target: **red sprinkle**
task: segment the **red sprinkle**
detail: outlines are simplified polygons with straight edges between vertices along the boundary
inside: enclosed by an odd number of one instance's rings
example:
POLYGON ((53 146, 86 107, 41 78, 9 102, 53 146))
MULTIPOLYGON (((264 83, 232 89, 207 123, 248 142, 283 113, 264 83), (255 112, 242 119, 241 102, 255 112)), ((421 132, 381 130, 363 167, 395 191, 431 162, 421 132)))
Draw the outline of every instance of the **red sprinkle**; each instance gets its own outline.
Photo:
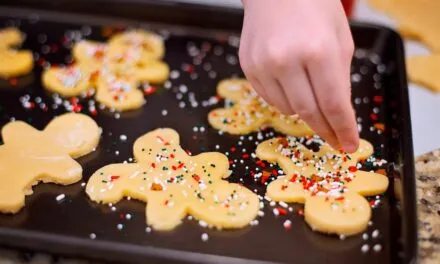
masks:
POLYGON ((282 185, 281 188, 282 192, 283 191, 286 189, 287 189, 288 186, 286 185, 282 185))
POLYGON ((287 215, 287 210, 283 209, 285 208, 277 207, 276 209, 279 213, 279 215, 283 215, 283 216, 287 215))
POLYGON ((13 78, 11 79, 9 79, 9 84, 13 86, 16 86, 18 82, 17 79, 13 78))
POLYGON ((356 172, 358 170, 357 167, 353 166, 351 166, 348 168, 350 172, 356 172))
POLYGON ((303 209, 299 209, 297 213, 298 213, 299 216, 303 216, 304 214, 303 209))
POLYGON ((244 154, 243 153, 242 158, 245 159, 249 158, 249 154, 244 154))
POLYGON ((260 182, 263 184, 269 179, 270 175, 270 173, 266 171, 264 171, 263 170, 262 175, 260 179, 260 182))
POLYGON ((153 86, 149 86, 145 88, 144 89, 144 94, 146 95, 150 95, 155 93, 156 92, 156 88, 153 86))
POLYGON ((296 181, 298 177, 298 176, 299 175, 295 174, 291 177, 290 182, 296 182, 296 181))
POLYGON ((153 163, 150 165, 154 168, 156 168, 156 167, 155 163, 153 163))
POLYGON ((120 178, 120 176, 115 176, 113 175, 110 177, 111 181, 114 181, 120 178))
POLYGON ((372 113, 371 115, 370 113, 370 118, 371 120, 376 121, 378 118, 376 114, 372 113))
POLYGON ((334 199, 337 201, 341 201, 345 199, 345 197, 343 196, 341 196, 334 199))
POLYGON ((376 103, 382 103, 383 101, 383 97, 379 95, 377 95, 373 97, 373 101, 376 103))
POLYGON ((236 150, 235 146, 234 148, 233 146, 230 150, 231 152, 235 152, 236 150))
POLYGON ((199 184, 200 180, 200 176, 199 176, 195 174, 191 176, 193 177, 192 178, 198 182, 199 184))

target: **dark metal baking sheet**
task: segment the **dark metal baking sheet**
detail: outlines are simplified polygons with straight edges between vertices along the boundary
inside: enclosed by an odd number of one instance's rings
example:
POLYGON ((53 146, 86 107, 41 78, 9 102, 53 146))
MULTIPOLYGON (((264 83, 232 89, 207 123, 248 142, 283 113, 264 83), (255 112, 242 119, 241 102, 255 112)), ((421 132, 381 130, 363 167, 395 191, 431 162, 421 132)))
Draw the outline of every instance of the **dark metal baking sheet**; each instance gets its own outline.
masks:
MULTIPOLYGON (((390 162, 387 173, 396 179, 382 199, 382 204, 373 211, 372 226, 368 228, 369 239, 365 241, 361 235, 342 240, 312 232, 299 215, 292 213, 285 217, 275 217, 271 212, 271 207, 266 206, 264 217, 259 219, 259 225, 235 231, 206 230, 193 221, 185 220, 183 224, 171 232, 145 232, 145 204, 134 201, 123 201, 116 205, 118 211, 112 212, 107 206, 97 205, 88 200, 80 183, 65 187, 48 184, 42 184, 34 188, 35 194, 26 198, 26 207, 16 216, 0 215, 0 245, 80 257, 128 262, 149 262, 242 263, 251 261, 297 263, 411 263, 416 257, 416 219, 413 160, 408 98, 402 42, 396 33, 385 28, 354 23, 352 29, 357 49, 353 63, 353 101, 362 125, 362 136, 377 146, 377 154, 390 162), (370 129, 375 120, 386 125, 385 133, 380 134, 370 129), (284 230, 282 223, 287 218, 293 220, 292 230, 284 230), (54 197, 64 192, 68 197, 63 203, 57 203, 54 197), (393 188, 399 186, 403 189, 402 196, 396 199, 393 188), (360 247, 367 243, 371 248, 368 253, 363 253, 360 247), (379 238, 371 238, 372 230, 380 230, 379 238), (206 232, 210 240, 204 243, 199 237, 206 232), (130 220, 122 219, 127 212, 135 216, 130 220), (378 243, 383 248, 377 252, 371 249, 378 243), (384 98, 381 103, 374 102, 375 95, 384 98), (116 229, 119 223, 125 224, 122 230, 116 229), (94 240, 89 239, 91 232, 98 237, 94 240)), ((166 42, 166 61, 172 69, 180 72, 180 77, 171 80, 172 88, 168 90, 160 87, 157 93, 147 97, 147 103, 141 110, 123 114, 117 119, 114 113, 104 110, 94 117, 104 131, 99 147, 94 153, 79 160, 84 167, 84 182, 97 169, 107 164, 127 160, 132 154, 132 144, 137 137, 157 127, 172 127, 180 133, 182 145, 193 153, 216 150, 216 145, 220 146, 219 151, 227 152, 241 141, 248 150, 254 149, 254 142, 236 136, 220 135, 208 125, 206 118, 208 111, 223 104, 191 108, 188 93, 180 100, 176 98, 180 85, 185 84, 199 103, 214 95, 217 81, 232 76, 243 76, 236 60, 236 37, 239 32, 241 15, 240 11, 189 5, 178 5, 171 3, 126 1, 123 7, 119 1, 110 1, 110 5, 97 5, 100 1, 91 1, 90 5, 76 1, 62 1, 54 6, 45 1, 45 11, 0 7, 0 25, 16 25, 28 35, 23 47, 41 53, 42 46, 59 43, 67 31, 91 29, 90 39, 102 40, 102 25, 146 27, 170 35, 166 42), (193 58, 188 55, 188 45, 209 49, 201 65, 193 67, 198 79, 182 69, 185 63, 191 64, 193 58), (110 19, 84 15, 94 11, 119 17, 110 19), (207 128, 203 133, 193 131, 194 126, 207 128), (118 140, 122 133, 129 138, 124 144, 118 140), (187 103, 184 109, 177 107, 180 101, 187 103), (160 115, 164 109, 169 113, 165 116, 160 115), (44 34, 47 38, 46 43, 41 43, 44 34), (202 14, 210 14, 209 20, 202 14), (205 63, 212 65, 209 71, 205 63), (70 13, 59 13, 63 9, 70 13), (216 48, 224 52, 213 52, 216 48), (144 9, 145 15, 140 17, 144 9)), ((50 104, 52 96, 44 92, 40 84, 41 67, 37 66, 30 76, 18 79, 18 86, 12 89, 6 80, 0 83, 0 127, 12 118, 24 120, 41 129, 52 117, 63 112, 62 108, 46 111, 39 109, 27 110, 22 107, 19 98, 29 93, 34 100, 38 96, 50 104)), ((246 186, 264 193, 264 187, 245 174, 245 165, 255 166, 254 161, 243 164, 238 163, 230 180, 238 181, 242 178, 246 186)), ((58 64, 67 62, 69 51, 60 45, 57 52, 43 55, 49 62, 58 64)), ((27 7, 34 7, 32 1, 16 1, 16 5, 27 3, 27 7)), ((230 159, 240 159, 241 153, 230 153, 230 159)), ((302 206, 293 205, 294 212, 302 206)))

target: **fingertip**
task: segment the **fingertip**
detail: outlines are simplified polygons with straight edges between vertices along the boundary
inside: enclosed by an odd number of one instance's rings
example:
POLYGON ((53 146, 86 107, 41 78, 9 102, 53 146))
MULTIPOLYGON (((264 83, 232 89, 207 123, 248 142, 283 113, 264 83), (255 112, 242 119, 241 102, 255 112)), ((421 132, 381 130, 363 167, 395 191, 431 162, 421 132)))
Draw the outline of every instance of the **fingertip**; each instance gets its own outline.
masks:
POLYGON ((354 138, 343 143, 343 150, 348 153, 352 153, 356 152, 359 146, 359 138, 357 137, 358 138, 354 138))

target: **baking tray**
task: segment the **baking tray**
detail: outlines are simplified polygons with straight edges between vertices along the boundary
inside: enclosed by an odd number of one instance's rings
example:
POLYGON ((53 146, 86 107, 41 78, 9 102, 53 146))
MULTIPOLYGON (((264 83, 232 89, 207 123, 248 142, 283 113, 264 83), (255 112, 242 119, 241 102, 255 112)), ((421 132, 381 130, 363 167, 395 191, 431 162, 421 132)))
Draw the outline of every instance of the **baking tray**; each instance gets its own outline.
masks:
MULTIPOLYGON (((292 205, 293 212, 285 216, 274 217, 271 206, 266 205, 264 217, 258 219, 260 224, 235 231, 207 230, 189 219, 171 232, 145 232, 145 203, 124 200, 116 205, 116 212, 88 200, 80 183, 65 187, 48 184, 35 186, 33 195, 26 198, 26 206, 18 215, 0 215, 0 245, 10 247, 88 259, 148 263, 190 262, 195 263, 385 263, 414 263, 417 250, 417 225, 411 125, 402 41, 398 34, 386 28, 353 22, 351 27, 357 49, 353 61, 352 71, 353 101, 361 127, 361 136, 376 145, 376 155, 389 161, 386 167, 391 183, 379 206, 373 210, 372 223, 366 232, 370 237, 365 241, 361 235, 343 239, 312 232, 297 212, 302 206, 292 205), (379 122, 385 125, 384 134, 370 128, 379 122), (293 221, 292 229, 286 230, 282 225, 287 218, 293 221), (67 198, 60 203, 54 198, 63 192, 67 198), (201 241, 201 233, 209 234, 209 241, 201 241), (366 243, 371 249, 364 254, 361 249, 366 243), (130 221, 125 218, 127 212, 133 217, 130 221), (117 224, 123 224, 123 229, 118 231, 117 224), (371 237, 376 229, 380 235, 371 237), (380 244, 381 250, 372 250, 380 244), (91 234, 96 235, 96 239, 90 239, 91 234)), ((206 151, 228 152, 231 160, 241 160, 241 149, 254 150, 256 134, 251 134, 252 138, 219 134, 207 124, 207 113, 212 109, 223 105, 222 101, 215 105, 205 106, 215 94, 215 87, 219 80, 233 76, 243 76, 236 57, 242 14, 241 10, 176 3, 172 1, 64 1, 16 1, 0 8, 0 25, 15 25, 28 35, 22 48, 33 50, 37 57, 37 65, 32 74, 16 80, 0 81, 0 127, 12 119, 24 120, 41 129, 56 115, 65 112, 64 108, 52 109, 53 97, 44 92, 40 84, 41 66, 70 62, 69 50, 60 43, 77 34, 89 34, 88 39, 105 40, 102 35, 110 30, 130 26, 151 29, 167 36, 165 60, 174 72, 167 88, 159 86, 156 93, 148 96, 146 104, 141 110, 119 114, 102 109, 93 117, 103 129, 104 133, 97 151, 79 160, 84 168, 84 182, 97 169, 108 164, 128 160, 132 153, 132 144, 136 138, 157 127, 172 127, 180 133, 182 146, 195 154, 206 151), (190 49, 206 50, 201 65, 193 65, 190 49), (31 110, 24 108, 20 99, 27 95, 37 105, 31 110), (119 140, 120 134, 129 137, 125 143, 119 140), (191 106, 197 100, 198 107, 191 106), (202 125, 206 131, 199 132, 202 125)), ((231 179, 263 194, 264 186, 259 182, 254 182, 245 166, 256 167, 254 159, 247 159, 243 164, 237 162, 231 179)), ((88 98, 80 101, 87 106, 88 98)), ((88 113, 86 106, 82 111, 88 113)))

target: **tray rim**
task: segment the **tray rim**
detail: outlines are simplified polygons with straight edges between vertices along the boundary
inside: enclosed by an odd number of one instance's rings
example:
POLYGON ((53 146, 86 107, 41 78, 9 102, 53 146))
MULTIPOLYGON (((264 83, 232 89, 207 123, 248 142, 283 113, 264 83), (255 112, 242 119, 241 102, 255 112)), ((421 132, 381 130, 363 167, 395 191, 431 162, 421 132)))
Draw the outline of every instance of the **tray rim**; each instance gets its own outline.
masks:
MULTIPOLYGON (((86 238, 76 238, 64 235, 47 234, 43 232, 13 229, 0 227, 0 239, 15 240, 15 243, 8 243, 12 247, 29 248, 29 240, 34 239, 33 243, 34 249, 45 251, 44 243, 51 244, 50 248, 63 244, 67 246, 76 246, 78 250, 74 252, 68 249, 63 252, 59 251, 63 254, 86 256, 86 251, 93 252, 99 249, 105 252, 136 253, 140 256, 172 260, 182 260, 182 256, 187 257, 186 261, 193 262, 203 261, 207 263, 219 263, 218 261, 233 263, 266 263, 270 262, 199 253, 131 244, 107 241, 93 240, 86 238)), ((398 64, 404 66, 399 68, 399 86, 401 98, 402 114, 407 119, 403 123, 403 129, 402 133, 403 141, 403 181, 404 197, 410 197, 410 201, 404 200, 405 208, 402 222, 407 232, 404 242, 408 245, 405 251, 409 250, 408 263, 416 263, 418 250, 417 233, 417 217, 414 158, 412 139, 411 121, 408 86, 405 62, 404 47, 402 37, 393 29, 384 26, 362 22, 349 21, 351 26, 380 30, 392 35, 396 40, 397 47, 396 51, 398 64)), ((243 16, 242 9, 207 6, 199 4, 183 3, 176 0, 167 0, 160 4, 152 0, 127 0, 128 3, 141 3, 146 5, 151 4, 164 7, 175 6, 199 10, 207 10, 221 12, 231 16, 243 16)), ((0 9, 20 10, 27 13, 32 12, 49 13, 91 18, 91 15, 74 13, 32 8, 26 7, 26 0, 18 0, 12 5, 6 5, 0 4, 0 9)), ((98 15, 93 17, 100 21, 115 21, 112 16, 98 15)), ((119 19, 125 23, 139 23, 139 19, 119 19)), ((121 2, 121 0, 94 0, 98 2, 121 2)), ((240 25, 234 30, 229 28, 225 31, 238 32, 240 25)), ((47 4, 51 7, 51 2, 42 0, 47 4)))

